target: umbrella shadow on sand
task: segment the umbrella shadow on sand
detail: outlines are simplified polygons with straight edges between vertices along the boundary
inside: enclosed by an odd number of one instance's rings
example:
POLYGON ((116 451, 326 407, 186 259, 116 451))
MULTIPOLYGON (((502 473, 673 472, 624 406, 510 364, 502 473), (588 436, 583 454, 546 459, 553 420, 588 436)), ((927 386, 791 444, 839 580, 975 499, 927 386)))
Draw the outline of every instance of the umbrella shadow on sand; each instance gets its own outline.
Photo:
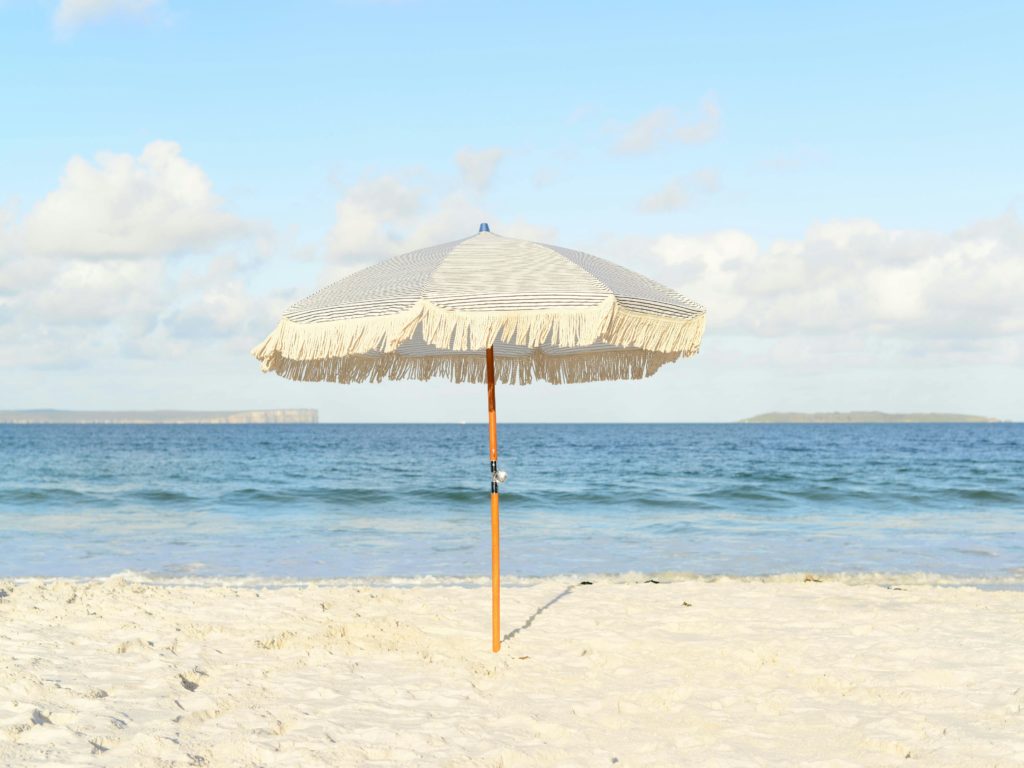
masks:
POLYGON ((578 585, 570 585, 557 595, 535 611, 529 617, 522 625, 514 629, 504 636, 503 642, 509 641, 525 630, 529 629, 540 615, 574 591, 578 585))

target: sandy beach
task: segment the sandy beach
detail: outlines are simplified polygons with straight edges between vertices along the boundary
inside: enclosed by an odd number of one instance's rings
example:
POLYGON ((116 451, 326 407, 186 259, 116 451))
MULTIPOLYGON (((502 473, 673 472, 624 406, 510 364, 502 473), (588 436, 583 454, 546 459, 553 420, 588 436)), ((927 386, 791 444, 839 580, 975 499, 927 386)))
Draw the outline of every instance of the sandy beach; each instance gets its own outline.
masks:
POLYGON ((122 576, 93 581, 31 580, 0 582, 0 765, 191 766, 680 766, 812 765, 817 766, 1018 766, 1024 764, 1024 592, 906 582, 806 581, 797 576, 765 580, 690 580, 656 583, 627 578, 580 585, 566 577, 509 587, 504 593, 506 645, 497 656, 488 652, 488 589, 462 586, 383 587, 317 583, 270 586, 156 584, 122 576))

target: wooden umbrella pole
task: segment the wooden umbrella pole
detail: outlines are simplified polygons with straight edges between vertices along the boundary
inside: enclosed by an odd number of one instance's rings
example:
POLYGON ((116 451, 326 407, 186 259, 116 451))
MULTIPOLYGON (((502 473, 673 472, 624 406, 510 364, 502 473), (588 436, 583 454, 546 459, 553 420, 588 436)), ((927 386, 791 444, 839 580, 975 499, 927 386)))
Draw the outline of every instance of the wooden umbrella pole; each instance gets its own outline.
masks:
POLYGON ((492 609, 492 651, 496 653, 501 648, 500 625, 500 557, 499 534, 499 500, 497 474, 497 430, 495 398, 494 346, 487 348, 486 355, 487 387, 488 399, 491 482, 491 553, 492 609))

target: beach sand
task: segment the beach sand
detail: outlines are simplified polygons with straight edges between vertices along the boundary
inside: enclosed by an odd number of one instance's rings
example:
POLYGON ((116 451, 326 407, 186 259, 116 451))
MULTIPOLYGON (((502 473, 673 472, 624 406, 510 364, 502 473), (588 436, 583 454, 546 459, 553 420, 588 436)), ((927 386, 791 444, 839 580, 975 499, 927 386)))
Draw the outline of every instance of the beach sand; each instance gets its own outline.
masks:
POLYGON ((588 587, 571 578, 547 579, 503 590, 504 629, 513 634, 497 656, 489 652, 489 589, 463 586, 372 587, 322 583, 255 588, 228 585, 150 584, 134 576, 91 581, 47 580, 0 581, 0 765, 223 766, 765 766, 1024 766, 1024 592, 838 581, 695 579, 664 583, 599 579, 588 587))

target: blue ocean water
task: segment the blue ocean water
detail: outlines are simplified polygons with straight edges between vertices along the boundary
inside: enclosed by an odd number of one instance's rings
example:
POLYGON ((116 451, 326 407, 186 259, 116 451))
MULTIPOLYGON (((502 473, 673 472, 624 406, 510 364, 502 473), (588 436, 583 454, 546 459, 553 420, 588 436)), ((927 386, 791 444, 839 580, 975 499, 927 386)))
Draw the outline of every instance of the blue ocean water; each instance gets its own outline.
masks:
MULTIPOLYGON (((802 571, 924 572, 981 577, 1024 577, 1024 425, 511 425, 499 427, 501 465, 511 475, 501 494, 503 573, 525 576, 571 573, 672 572, 748 575, 802 571)), ((489 477, 485 425, 323 425, 272 426, 0 426, 0 576, 98 576, 129 570, 159 575, 293 577, 475 576, 489 573, 489 477)))

